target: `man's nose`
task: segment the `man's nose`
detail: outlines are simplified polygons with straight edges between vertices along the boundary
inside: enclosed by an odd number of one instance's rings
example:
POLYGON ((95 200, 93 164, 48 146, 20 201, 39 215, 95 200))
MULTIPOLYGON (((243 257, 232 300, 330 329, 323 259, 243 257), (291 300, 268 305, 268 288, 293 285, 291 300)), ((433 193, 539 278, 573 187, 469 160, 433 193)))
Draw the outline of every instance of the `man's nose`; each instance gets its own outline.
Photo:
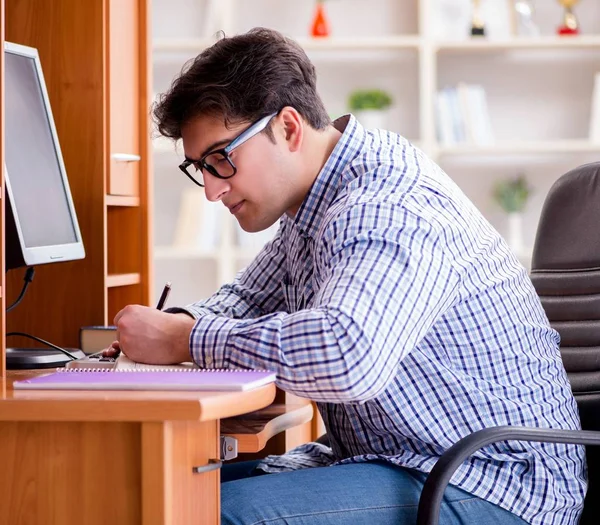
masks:
POLYGON ((216 177, 209 173, 205 173, 204 176, 205 194, 207 199, 212 202, 216 202, 221 200, 230 190, 231 186, 228 179, 221 179, 216 177))

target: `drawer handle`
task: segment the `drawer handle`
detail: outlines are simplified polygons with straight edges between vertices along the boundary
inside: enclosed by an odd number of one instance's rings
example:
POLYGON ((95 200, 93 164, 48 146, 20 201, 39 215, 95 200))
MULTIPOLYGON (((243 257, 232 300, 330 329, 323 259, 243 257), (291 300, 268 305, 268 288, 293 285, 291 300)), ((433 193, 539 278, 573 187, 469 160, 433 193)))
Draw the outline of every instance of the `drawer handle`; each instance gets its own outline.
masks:
POLYGON ((115 153, 111 155, 112 159, 118 162, 138 162, 141 160, 141 156, 133 154, 121 153, 115 153))
POLYGON ((222 466, 222 461, 214 459, 209 459, 208 464, 204 466, 197 467, 193 467, 192 470, 195 473, 206 473, 211 471, 220 469, 222 466))

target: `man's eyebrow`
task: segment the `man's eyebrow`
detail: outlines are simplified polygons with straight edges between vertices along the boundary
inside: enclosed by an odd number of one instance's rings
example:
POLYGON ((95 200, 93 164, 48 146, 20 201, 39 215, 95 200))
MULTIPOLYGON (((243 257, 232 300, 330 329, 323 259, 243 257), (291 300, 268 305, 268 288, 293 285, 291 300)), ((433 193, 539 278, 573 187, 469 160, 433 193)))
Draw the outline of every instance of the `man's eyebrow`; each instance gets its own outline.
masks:
POLYGON ((186 156, 185 157, 186 160, 193 163, 199 162, 205 155, 218 147, 229 143, 234 139, 232 138, 228 138, 230 139, 223 139, 216 142, 212 144, 201 154, 200 158, 196 159, 193 159, 186 156))

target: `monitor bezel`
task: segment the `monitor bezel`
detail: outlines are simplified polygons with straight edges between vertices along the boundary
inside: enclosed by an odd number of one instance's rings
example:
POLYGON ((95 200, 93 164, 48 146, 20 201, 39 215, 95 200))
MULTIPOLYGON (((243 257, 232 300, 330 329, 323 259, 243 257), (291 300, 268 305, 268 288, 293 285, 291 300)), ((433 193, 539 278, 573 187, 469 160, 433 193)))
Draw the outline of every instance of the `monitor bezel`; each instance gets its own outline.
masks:
POLYGON ((9 42, 4 42, 4 53, 11 53, 33 59, 35 69, 52 138, 71 219, 75 233, 76 241, 71 243, 33 247, 29 247, 25 245, 23 234, 10 183, 10 175, 4 162, 5 188, 12 209, 16 230, 24 262, 26 266, 82 259, 86 256, 76 211, 74 205, 60 145, 39 56, 38 49, 9 42))

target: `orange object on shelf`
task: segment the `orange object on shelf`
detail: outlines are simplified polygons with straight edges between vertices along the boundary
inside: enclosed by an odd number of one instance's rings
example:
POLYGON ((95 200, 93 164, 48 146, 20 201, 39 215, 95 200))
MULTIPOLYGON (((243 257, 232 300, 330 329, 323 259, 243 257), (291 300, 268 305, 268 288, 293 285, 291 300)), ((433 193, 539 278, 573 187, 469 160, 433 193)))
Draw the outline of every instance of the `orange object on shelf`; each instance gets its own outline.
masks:
POLYGON ((311 26, 311 36, 316 37, 326 37, 330 35, 329 22, 327 18, 324 6, 324 0, 317 0, 316 6, 311 26))

